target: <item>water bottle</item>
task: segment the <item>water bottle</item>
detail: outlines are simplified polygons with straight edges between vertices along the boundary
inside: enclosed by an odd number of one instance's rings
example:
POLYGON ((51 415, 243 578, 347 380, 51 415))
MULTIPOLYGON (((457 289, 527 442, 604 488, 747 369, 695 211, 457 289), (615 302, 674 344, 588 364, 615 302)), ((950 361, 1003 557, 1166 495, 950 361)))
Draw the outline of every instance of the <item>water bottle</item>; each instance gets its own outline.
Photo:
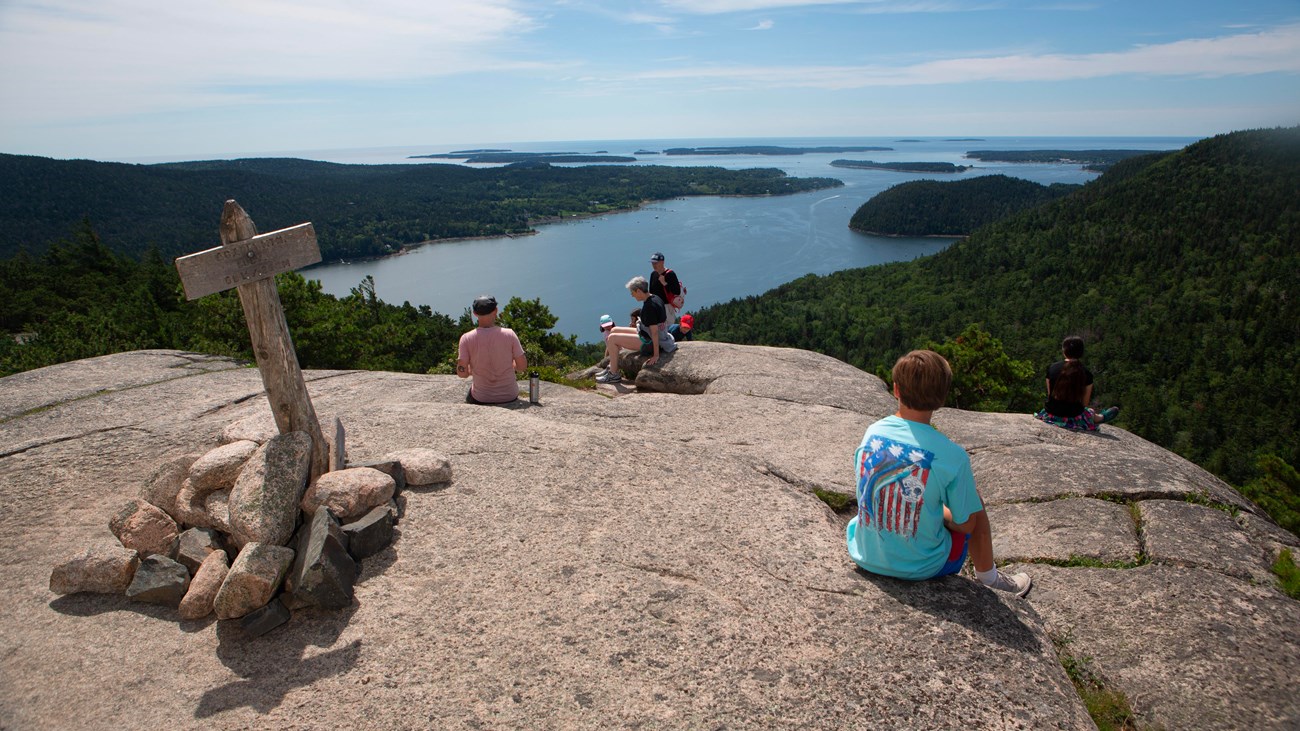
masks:
POLYGON ((529 402, 533 404, 539 404, 539 395, 540 389, 539 374, 536 370, 529 373, 529 402))

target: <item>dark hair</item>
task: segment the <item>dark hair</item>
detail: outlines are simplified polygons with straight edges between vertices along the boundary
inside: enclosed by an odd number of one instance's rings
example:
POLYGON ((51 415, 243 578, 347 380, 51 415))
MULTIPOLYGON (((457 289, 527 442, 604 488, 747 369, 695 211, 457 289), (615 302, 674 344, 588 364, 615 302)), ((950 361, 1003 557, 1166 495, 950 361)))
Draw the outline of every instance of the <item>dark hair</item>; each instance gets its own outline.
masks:
POLYGON ((1054 400, 1067 403, 1082 403, 1087 385, 1086 371, 1083 365, 1076 360, 1070 360, 1065 363, 1061 371, 1053 382, 1050 396, 1054 400))
POLYGON ((898 359, 892 370, 892 379, 898 390, 899 400, 902 405, 909 408, 924 411, 933 411, 943 406, 951 384, 952 374, 950 365, 940 354, 929 350, 916 350, 908 353, 898 359))
POLYGON ((1073 359, 1077 359, 1082 357, 1084 353, 1084 342, 1082 338, 1078 336, 1068 336, 1062 340, 1061 346, 1064 357, 1073 359))

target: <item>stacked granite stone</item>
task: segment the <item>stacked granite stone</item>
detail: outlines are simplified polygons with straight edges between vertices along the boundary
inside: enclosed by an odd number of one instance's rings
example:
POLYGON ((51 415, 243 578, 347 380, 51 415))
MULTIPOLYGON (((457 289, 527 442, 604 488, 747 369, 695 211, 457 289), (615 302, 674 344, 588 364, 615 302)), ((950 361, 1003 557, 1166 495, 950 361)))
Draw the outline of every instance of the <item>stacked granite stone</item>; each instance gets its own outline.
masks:
POLYGON ((345 466, 342 427, 336 418, 328 434, 331 470, 309 484, 311 440, 305 432, 278 433, 269 418, 253 418, 230 424, 222 434, 221 445, 204 454, 171 459, 156 468, 138 498, 128 501, 108 522, 120 545, 83 551, 53 569, 49 589, 59 595, 79 592, 124 593, 133 600, 177 607, 181 619, 198 620, 214 613, 219 620, 238 619, 249 633, 262 634, 288 621, 293 610, 309 607, 335 609, 350 606, 359 562, 391 545, 406 485, 421 487, 451 480, 450 461, 431 450, 416 448, 393 453, 374 463, 345 466))

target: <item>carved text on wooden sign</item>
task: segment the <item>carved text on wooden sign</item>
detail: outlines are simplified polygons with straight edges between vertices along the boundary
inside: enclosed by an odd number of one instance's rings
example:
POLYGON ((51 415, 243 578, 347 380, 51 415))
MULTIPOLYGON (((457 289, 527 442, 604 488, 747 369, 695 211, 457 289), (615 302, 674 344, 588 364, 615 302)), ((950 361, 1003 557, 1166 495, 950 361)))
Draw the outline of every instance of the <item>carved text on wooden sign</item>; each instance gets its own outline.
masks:
POLYGON ((322 259, 311 222, 298 225, 178 258, 175 262, 183 283, 187 299, 191 300, 320 262, 322 259))

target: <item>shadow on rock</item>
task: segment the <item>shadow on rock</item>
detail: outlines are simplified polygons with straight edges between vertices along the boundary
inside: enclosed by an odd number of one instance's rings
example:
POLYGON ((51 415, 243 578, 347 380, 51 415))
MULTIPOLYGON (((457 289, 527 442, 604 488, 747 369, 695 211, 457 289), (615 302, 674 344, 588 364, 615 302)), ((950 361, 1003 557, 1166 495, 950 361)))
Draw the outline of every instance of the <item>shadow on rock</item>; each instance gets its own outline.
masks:
POLYGON ((365 558, 358 563, 358 571, 355 582, 358 585, 375 576, 381 575, 398 560, 398 551, 400 532, 395 527, 393 543, 378 553, 365 558))
POLYGON ((1017 612, 1004 604, 994 591, 979 585, 976 581, 960 576, 952 576, 924 581, 910 581, 875 575, 859 568, 857 574, 900 603, 934 616, 939 620, 956 623, 992 642, 1016 651, 1038 654, 1044 649, 1037 635, 1025 625, 1017 612))
POLYGON ((175 621, 178 611, 173 607, 134 601, 124 595, 114 594, 102 594, 85 592, 59 596, 49 602, 48 606, 58 613, 69 616, 86 617, 119 611, 130 611, 154 618, 175 621))
POLYGON ((355 610, 355 606, 342 611, 301 609, 286 626, 261 637, 250 637, 241 627, 237 619, 217 623, 217 656, 224 665, 243 678, 206 691, 194 713, 195 718, 206 718, 231 709, 247 706, 263 714, 279 706, 289 692, 324 678, 345 673, 357 664, 361 651, 361 641, 357 640, 336 649, 304 659, 304 651, 308 646, 329 647, 335 643, 355 610))

